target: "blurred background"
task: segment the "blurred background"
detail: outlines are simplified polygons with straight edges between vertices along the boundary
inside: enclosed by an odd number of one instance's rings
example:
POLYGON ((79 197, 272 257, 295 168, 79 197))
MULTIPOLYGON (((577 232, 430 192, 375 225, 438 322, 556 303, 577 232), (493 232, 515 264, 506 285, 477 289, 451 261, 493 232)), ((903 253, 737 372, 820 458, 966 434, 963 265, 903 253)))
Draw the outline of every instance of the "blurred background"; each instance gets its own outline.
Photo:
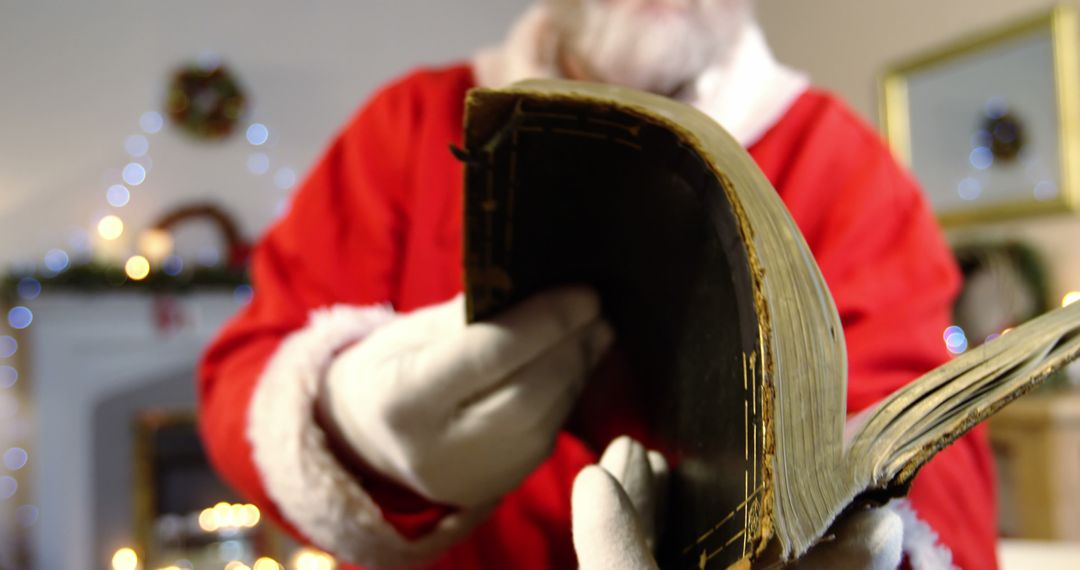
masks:
MULTIPOLYGON (((194 368, 202 345, 251 295, 243 270, 249 244, 289 207, 289 195, 330 139, 375 87, 413 67, 458 61, 501 39, 529 0, 386 1, 336 0, 302 3, 280 0, 172 3, 125 0, 81 2, 0 0, 0 399, 0 569, 159 568, 332 568, 334 562, 321 553, 297 548, 219 482, 208 468, 195 432, 194 368)), ((1054 4, 1039 0, 978 0, 882 2, 758 0, 758 15, 779 60, 809 73, 816 84, 841 94, 863 118, 877 126, 926 186, 969 280, 953 326, 941 338, 954 353, 963 352, 1044 310, 1080 298, 1080 219, 1067 208, 1080 174, 1070 159, 1080 127, 1076 30, 1048 17, 1054 4), (954 157, 926 146, 953 135, 961 140, 954 157), (1012 96, 1021 70, 1027 88, 1012 96)), ((1004 563, 1047 555, 1075 561, 1080 525, 1080 373, 1075 368, 1001 415, 991 427, 999 465, 1004 563)))

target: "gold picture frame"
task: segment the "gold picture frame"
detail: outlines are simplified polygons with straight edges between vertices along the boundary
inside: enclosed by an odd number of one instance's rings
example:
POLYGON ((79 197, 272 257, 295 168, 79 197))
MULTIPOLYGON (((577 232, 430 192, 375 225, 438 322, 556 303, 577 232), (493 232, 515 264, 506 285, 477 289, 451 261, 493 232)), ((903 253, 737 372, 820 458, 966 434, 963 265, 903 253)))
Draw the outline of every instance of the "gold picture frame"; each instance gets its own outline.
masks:
POLYGON ((1048 12, 972 36, 940 49, 892 65, 879 81, 880 114, 886 139, 896 156, 911 168, 920 181, 939 220, 947 226, 1074 210, 1080 205, 1080 77, 1078 63, 1077 10, 1061 4, 1048 12))

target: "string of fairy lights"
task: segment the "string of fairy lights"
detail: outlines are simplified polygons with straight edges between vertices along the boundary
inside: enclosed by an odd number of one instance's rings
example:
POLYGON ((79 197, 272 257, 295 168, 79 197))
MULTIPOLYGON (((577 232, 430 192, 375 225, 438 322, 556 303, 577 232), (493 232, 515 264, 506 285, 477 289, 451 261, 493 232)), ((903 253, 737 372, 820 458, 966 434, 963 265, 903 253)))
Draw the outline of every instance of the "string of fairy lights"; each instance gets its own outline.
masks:
MULTIPOLYGON (((92 234, 97 234, 103 244, 115 244, 130 229, 122 214, 124 208, 137 198, 151 177, 154 163, 150 156, 153 140, 166 128, 166 118, 158 111, 146 111, 138 117, 138 130, 123 140, 124 164, 106 185, 103 197, 109 211, 92 221, 90 230, 78 232, 68 240, 67 246, 50 249, 36 263, 18 270, 23 276, 18 278, 4 319, 11 332, 0 335, 0 427, 26 426, 29 420, 21 415, 16 392, 22 378, 18 363, 20 348, 19 341, 34 324, 33 302, 40 297, 50 281, 81 265, 89 265, 93 260, 92 234)), ((185 259, 175 252, 172 238, 167 232, 151 229, 141 233, 135 241, 135 252, 122 255, 122 279, 114 285, 123 287, 124 281, 137 282, 147 279, 154 270, 173 277, 180 276, 185 269, 185 259)), ((288 193, 297 183, 297 172, 287 164, 276 164, 270 152, 272 137, 271 129, 263 122, 251 121, 246 124, 243 134, 248 146, 243 166, 253 177, 268 177, 271 184, 285 194, 278 198, 275 209, 280 216, 288 207, 288 193)), ((17 499, 26 500, 14 509, 16 525, 31 528, 38 520, 40 510, 18 491, 32 456, 25 448, 16 445, 6 449, 0 448, 0 504, 17 499)), ((320 553, 304 551, 294 562, 293 567, 308 570, 331 568, 320 553)), ((129 548, 118 551, 113 563, 114 568, 143 568, 134 552, 129 548)), ((201 251, 195 260, 199 265, 212 266, 221 263, 221 255, 201 251)), ((234 296, 240 304, 249 301, 253 293, 250 286, 243 284, 234 287, 234 296)), ((270 570, 284 567, 269 559, 259 559, 252 568, 256 570, 270 570)), ((25 439, 17 429, 9 429, 16 436, 9 440, 8 445, 25 439)), ((251 505, 246 513, 254 513, 255 526, 259 513, 251 505)), ((235 564, 233 570, 245 570, 235 564)))

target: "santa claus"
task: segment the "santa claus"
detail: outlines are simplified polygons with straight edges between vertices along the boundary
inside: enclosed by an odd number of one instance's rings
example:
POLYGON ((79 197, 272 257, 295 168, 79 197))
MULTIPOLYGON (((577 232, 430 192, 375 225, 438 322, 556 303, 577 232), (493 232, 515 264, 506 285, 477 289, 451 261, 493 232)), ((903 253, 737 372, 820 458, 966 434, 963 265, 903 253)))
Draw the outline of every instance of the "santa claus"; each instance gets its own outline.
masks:
MULTIPOLYGON (((626 439, 617 440, 603 457, 560 429, 590 371, 613 338, 591 290, 573 288, 550 291, 530 299, 488 323, 466 325, 460 299, 462 167, 446 149, 461 142, 463 99, 471 86, 500 86, 529 77, 563 77, 617 83, 682 99, 713 117, 743 144, 768 176, 807 239, 835 299, 845 329, 849 358, 849 411, 854 414, 948 357, 940 340, 959 281, 951 257, 913 180, 896 165, 876 135, 833 96, 809 87, 805 76, 776 63, 753 16, 750 0, 545 0, 526 12, 501 46, 481 52, 471 62, 414 72, 381 89, 346 126, 298 191, 289 214, 266 233, 253 255, 254 301, 218 336, 200 368, 201 428, 211 458, 225 478, 288 530, 345 561, 367 567, 496 568, 645 568, 656 566, 648 550, 654 497, 662 491, 664 460, 626 439)), ((836 567, 895 568, 903 559, 916 568, 995 567, 993 481, 984 432, 977 428, 927 465, 913 484, 910 502, 857 513, 838 523, 830 541, 810 551, 800 564, 836 567)))

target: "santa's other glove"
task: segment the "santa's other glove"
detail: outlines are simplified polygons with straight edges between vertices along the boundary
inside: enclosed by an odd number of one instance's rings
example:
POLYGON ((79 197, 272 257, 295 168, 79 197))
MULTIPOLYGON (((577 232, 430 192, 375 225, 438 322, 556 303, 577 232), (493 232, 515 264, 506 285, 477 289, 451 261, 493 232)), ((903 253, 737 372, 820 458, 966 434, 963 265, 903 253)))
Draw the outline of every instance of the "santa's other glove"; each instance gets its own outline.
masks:
POLYGON ((515 487, 550 454, 557 434, 573 406, 587 376, 612 341, 612 330, 601 318, 598 298, 591 290, 577 287, 552 290, 536 295, 488 321, 466 325, 463 297, 400 317, 338 355, 328 371, 320 405, 345 439, 373 469, 436 502, 464 507, 488 505, 515 487))
MULTIPOLYGON (((663 515, 663 509, 658 507, 664 496, 667 468, 662 456, 652 451, 647 451, 636 441, 623 437, 614 441, 605 452, 599 466, 586 466, 575 479, 572 496, 573 539, 581 570, 653 570, 658 567, 653 555, 654 525, 658 515, 663 515)), ((903 525, 900 516, 888 507, 862 509, 849 513, 835 523, 825 539, 804 556, 787 567, 801 570, 843 568, 870 570, 890 570, 899 567, 902 554, 903 525)))
POLYGON ((650 570, 658 568, 652 551, 659 520, 663 518, 663 501, 666 496, 667 464, 662 455, 654 451, 648 451, 638 442, 624 436, 613 441, 604 452, 599 464, 584 468, 575 479, 571 498, 573 540, 581 570, 650 570))
POLYGON ((893 570, 899 567, 902 558, 903 536, 903 523, 900 516, 890 508, 886 507, 864 508, 847 514, 835 523, 822 542, 811 549, 794 567, 800 570, 847 568, 869 570, 893 570))

